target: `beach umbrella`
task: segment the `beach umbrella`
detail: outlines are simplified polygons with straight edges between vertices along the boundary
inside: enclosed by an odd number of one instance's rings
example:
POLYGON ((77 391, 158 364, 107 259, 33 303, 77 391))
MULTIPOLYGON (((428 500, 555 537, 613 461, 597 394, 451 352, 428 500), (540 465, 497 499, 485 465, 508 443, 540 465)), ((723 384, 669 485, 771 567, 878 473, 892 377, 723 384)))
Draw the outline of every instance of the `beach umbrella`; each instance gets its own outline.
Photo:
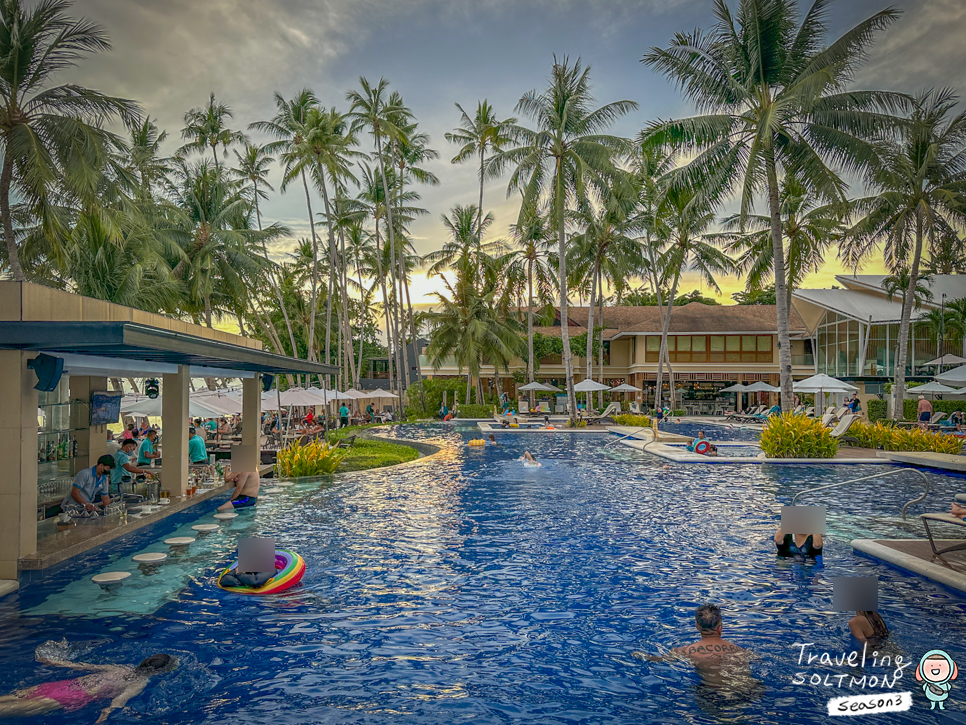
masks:
POLYGON ((586 392, 586 404, 589 411, 591 404, 591 393, 599 391, 603 391, 610 390, 610 387, 597 382, 591 379, 585 379, 574 386, 574 392, 586 392))
POLYGON ((909 388, 905 392, 906 398, 916 398, 920 395, 929 393, 931 399, 936 394, 952 394, 957 395, 963 392, 958 389, 944 385, 935 381, 933 381, 923 385, 909 388))
POLYGON ((742 410, 743 408, 741 397, 741 393, 745 392, 747 388, 744 384, 736 383, 719 391, 719 393, 735 393, 736 397, 736 402, 735 406, 736 410, 742 410))
POLYGON ((366 398, 381 399, 397 399, 398 396, 390 392, 381 389, 377 389, 377 390, 370 392, 363 393, 360 397, 366 398))
POLYGON ((940 357, 923 364, 925 366, 933 366, 940 367, 944 366, 961 365, 966 363, 966 359, 955 354, 947 353, 940 357))
MULTIPOLYGON (((162 416, 162 395, 154 399, 145 399, 129 406, 125 412, 132 414, 149 417, 158 417, 162 416)), ((188 406, 188 415, 192 417, 213 418, 218 418, 222 417, 226 414, 217 409, 205 405, 202 401, 195 399, 189 397, 188 406)))
POLYGON ((626 383, 610 388, 610 392, 641 392, 641 389, 626 383))
POLYGON ((961 386, 966 385, 966 364, 935 376, 935 380, 946 385, 957 386, 961 386))
POLYGON ((240 399, 221 393, 205 391, 199 391, 189 394, 189 400, 194 400, 212 409, 221 411, 220 415, 238 415, 242 413, 242 404, 240 399))
POLYGON ((359 399, 366 398, 367 394, 364 393, 353 388, 351 388, 342 394, 348 399, 359 399))
POLYGON ((529 383, 518 388, 518 391, 548 391, 548 388, 541 383, 534 381, 529 383))
POLYGON ((745 387, 745 392, 770 392, 768 393, 780 392, 780 388, 771 385, 763 382, 756 382, 745 387))
POLYGON ((857 392, 858 388, 850 384, 832 377, 825 374, 817 374, 803 380, 795 382, 793 385, 794 392, 801 393, 813 393, 817 394, 816 401, 816 415, 819 413, 818 408, 824 404, 824 398, 822 397, 824 393, 835 394, 844 394, 857 392))
POLYGON ((313 407, 326 404, 325 398, 320 389, 291 388, 280 393, 279 398, 282 406, 289 407, 295 406, 300 407, 313 407))
POLYGON ((559 388, 548 383, 542 383, 545 391, 560 393, 564 391, 559 388))

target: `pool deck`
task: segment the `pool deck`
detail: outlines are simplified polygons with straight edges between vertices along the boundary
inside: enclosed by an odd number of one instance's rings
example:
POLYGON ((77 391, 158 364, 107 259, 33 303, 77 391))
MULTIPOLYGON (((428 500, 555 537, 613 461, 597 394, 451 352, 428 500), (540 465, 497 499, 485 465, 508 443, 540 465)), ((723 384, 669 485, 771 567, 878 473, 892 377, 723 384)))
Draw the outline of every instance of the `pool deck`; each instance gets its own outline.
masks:
MULTIPOLYGON (((700 464, 745 464, 813 465, 836 464, 856 465, 861 464, 888 464, 893 462, 873 452, 865 449, 840 448, 836 457, 832 459, 775 458, 738 456, 708 456, 688 451, 675 444, 691 441, 690 437, 660 431, 657 440, 653 440, 653 430, 618 426, 611 426, 610 431, 613 435, 626 436, 621 442, 622 445, 641 450, 677 463, 700 464)), ((746 447, 755 443, 751 441, 723 441, 715 440, 714 444, 719 447, 746 447)))
POLYGON ((882 456, 895 462, 910 464, 919 467, 932 468, 956 472, 966 473, 966 456, 931 452, 882 452, 882 456))
POLYGON ((19 582, 15 580, 0 580, 0 599, 6 595, 14 592, 19 589, 19 582))
MULTIPOLYGON (((938 556, 933 554, 928 540, 922 539, 880 540, 858 539, 851 542, 853 549, 857 552, 868 557, 882 561, 903 570, 926 578, 962 592, 966 592, 966 551, 955 551, 938 556)), ((965 542, 958 539, 945 540, 935 539, 938 548, 965 542)))

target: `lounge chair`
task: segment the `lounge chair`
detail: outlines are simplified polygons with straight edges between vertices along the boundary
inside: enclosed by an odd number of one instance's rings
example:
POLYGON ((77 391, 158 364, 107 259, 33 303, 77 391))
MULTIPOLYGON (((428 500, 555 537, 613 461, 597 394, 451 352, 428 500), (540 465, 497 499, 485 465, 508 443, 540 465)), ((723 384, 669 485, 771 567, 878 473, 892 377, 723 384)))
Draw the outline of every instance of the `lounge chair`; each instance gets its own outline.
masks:
POLYGON ((641 414, 641 410, 639 404, 635 401, 631 401, 629 404, 629 408, 630 412, 637 415, 641 414))
POLYGON ((859 416, 853 413, 848 413, 841 418, 830 433, 833 438, 841 438, 847 431, 851 425, 859 416))
POLYGON ((792 414, 797 415, 801 414, 804 410, 804 406, 802 405, 798 405, 794 410, 792 414))
POLYGON ((834 411, 832 412, 827 412, 821 417, 821 422, 824 427, 829 427, 833 422, 836 418, 834 411))
POLYGON ((930 420, 927 424, 927 426, 937 426, 946 416, 946 412, 937 412, 933 414, 930 420))
POLYGON ((810 406, 805 409, 804 413, 806 417, 814 417, 815 410, 813 406, 810 406))
POLYGON ((524 415, 529 413, 529 403, 521 398, 518 402, 518 414, 524 415))

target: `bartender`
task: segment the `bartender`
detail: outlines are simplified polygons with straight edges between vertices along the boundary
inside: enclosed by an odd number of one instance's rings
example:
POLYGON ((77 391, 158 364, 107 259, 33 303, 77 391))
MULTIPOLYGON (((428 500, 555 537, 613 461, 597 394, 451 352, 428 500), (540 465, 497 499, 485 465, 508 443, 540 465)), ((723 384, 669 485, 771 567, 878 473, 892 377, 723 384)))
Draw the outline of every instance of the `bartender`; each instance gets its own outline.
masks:
POLYGON ((95 497, 100 496, 100 505, 104 507, 110 506, 109 488, 110 474, 116 465, 114 457, 110 455, 102 455, 93 467, 84 469, 77 473, 74 478, 72 487, 61 503, 61 509, 66 512, 80 515, 82 510, 90 513, 96 510, 97 504, 93 503, 95 497))

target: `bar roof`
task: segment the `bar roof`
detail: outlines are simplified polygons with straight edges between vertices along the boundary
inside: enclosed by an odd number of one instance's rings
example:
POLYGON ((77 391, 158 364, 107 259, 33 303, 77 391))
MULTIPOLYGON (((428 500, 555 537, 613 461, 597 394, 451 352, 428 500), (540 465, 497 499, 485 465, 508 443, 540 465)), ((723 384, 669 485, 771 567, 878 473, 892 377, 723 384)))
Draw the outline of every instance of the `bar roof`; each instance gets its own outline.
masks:
POLYGON ((335 374, 339 369, 334 366, 301 360, 271 353, 258 349, 130 322, 41 322, 16 321, 0 323, 0 348, 43 351, 51 354, 69 353, 236 370, 274 374, 295 373, 335 374))

